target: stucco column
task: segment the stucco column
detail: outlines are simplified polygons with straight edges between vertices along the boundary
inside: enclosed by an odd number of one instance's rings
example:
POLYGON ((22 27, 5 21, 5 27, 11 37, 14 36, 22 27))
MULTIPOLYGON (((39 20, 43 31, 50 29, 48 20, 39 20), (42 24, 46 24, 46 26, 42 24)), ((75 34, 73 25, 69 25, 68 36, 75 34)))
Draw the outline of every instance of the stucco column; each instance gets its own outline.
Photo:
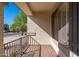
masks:
POLYGON ((3 56, 4 55, 4 51, 3 40, 3 26, 4 22, 3 24, 4 12, 3 14, 4 10, 5 3, 0 3, 0 56, 3 56))

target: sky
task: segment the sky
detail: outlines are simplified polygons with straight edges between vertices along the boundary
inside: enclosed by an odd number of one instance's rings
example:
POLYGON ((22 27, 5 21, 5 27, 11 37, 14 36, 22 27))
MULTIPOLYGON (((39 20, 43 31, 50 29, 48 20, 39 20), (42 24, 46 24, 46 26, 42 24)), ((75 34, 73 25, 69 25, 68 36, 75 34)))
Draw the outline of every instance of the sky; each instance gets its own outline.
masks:
POLYGON ((9 5, 4 8, 4 24, 8 24, 8 25, 12 24, 16 15, 21 11, 14 3, 10 2, 11 3, 7 4, 9 5))

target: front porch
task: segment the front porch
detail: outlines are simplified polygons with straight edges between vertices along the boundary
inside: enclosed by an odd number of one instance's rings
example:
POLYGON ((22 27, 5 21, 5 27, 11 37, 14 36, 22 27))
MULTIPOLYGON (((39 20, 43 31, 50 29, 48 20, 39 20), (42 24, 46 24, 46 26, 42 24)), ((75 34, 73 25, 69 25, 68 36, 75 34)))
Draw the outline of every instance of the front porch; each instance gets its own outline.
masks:
POLYGON ((36 35, 31 37, 31 36, 26 35, 25 37, 22 37, 18 39, 12 41, 4 44, 4 50, 5 48, 4 52, 5 50, 5 56, 16 56, 14 55, 19 56, 37 56, 44 57, 49 56, 47 57, 54 56, 54 57, 58 56, 59 50, 58 45, 58 41, 56 40, 55 39, 52 35, 53 35, 52 32, 53 28, 52 30, 53 27, 52 26, 53 23, 50 21, 52 21, 52 17, 51 19, 53 13, 55 12, 61 3, 28 3, 22 2, 24 3, 19 3, 15 2, 14 4, 20 8, 27 16, 27 32, 37 33, 36 34, 36 35), (36 49, 38 50, 35 50, 36 49))
MULTIPOLYGON (((4 53, 5 51, 5 56, 15 56, 19 57, 17 56, 26 57, 53 57, 51 56, 55 57, 59 56, 64 57, 68 57, 72 55, 72 56, 74 55, 78 55, 79 49, 78 44, 77 40, 78 42, 78 32, 77 34, 78 24, 77 26, 78 22, 77 23, 78 19, 78 14, 77 12, 79 8, 78 5, 78 3, 59 3, 55 2, 49 3, 34 3, 30 2, 32 3, 21 2, 17 3, 19 2, 14 2, 14 4, 22 10, 27 16, 27 33, 31 32, 33 34, 28 35, 28 34, 20 38, 7 43, 3 44, 3 36, 1 31, 0 33, 1 37, 0 38, 0 54, 4 53), (74 48, 72 47, 76 47, 76 49, 74 48), (70 55, 71 50, 72 52, 70 55), (75 13, 76 15, 76 16, 74 15, 75 13), (76 30, 73 29, 76 28, 76 30), (76 18, 76 22, 75 20, 76 18), (74 44, 73 42, 74 40, 74 44), (74 11, 75 10, 77 11, 74 11)), ((1 19, 0 25, 1 23, 0 27, 3 28, 2 26, 3 22, 1 21, 4 19, 1 19)), ((3 31, 1 28, 0 30, 3 31)), ((2 14, 3 16, 3 13, 2 14)))

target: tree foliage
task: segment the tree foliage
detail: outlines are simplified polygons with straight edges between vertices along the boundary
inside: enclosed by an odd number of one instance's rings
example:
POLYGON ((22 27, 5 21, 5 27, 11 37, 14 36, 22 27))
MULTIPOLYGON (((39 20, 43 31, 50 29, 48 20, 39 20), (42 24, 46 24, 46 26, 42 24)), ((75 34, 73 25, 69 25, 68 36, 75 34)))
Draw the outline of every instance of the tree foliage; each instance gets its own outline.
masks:
POLYGON ((22 31, 20 32, 26 32, 27 30, 27 25, 26 27, 27 20, 27 16, 22 12, 20 12, 14 19, 14 23, 10 25, 10 31, 14 31, 18 32, 22 31))

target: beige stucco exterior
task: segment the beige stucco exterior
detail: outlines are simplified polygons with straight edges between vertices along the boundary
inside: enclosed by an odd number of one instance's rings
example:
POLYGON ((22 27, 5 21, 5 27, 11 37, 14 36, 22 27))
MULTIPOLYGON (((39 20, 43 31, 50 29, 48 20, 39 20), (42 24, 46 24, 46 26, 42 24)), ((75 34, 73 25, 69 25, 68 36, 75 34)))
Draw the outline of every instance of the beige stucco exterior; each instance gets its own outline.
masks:
POLYGON ((47 38, 52 37, 50 36, 51 35, 51 19, 50 19, 50 13, 42 12, 41 13, 34 13, 34 16, 33 17, 28 17, 28 20, 27 20, 27 29, 28 29, 28 32, 36 32, 36 36, 33 37, 41 44, 50 44, 51 41, 50 40, 48 41, 48 39, 47 38), (50 41, 50 42, 49 41, 50 41))
POLYGON ((27 24, 27 28, 28 32, 35 32, 36 34, 37 35, 32 37, 42 45, 52 45, 52 46, 58 54, 57 42, 58 43, 53 37, 52 39, 52 35, 51 24, 51 13, 47 12, 39 12, 41 13, 38 12, 33 14, 35 15, 32 17, 28 17, 27 24))
MULTIPOLYGON (((39 13, 39 9, 37 9, 38 11, 35 12, 35 9, 32 10, 34 10, 33 16, 29 17, 28 15, 27 26, 28 32, 35 32, 36 34, 37 35, 32 37, 42 45, 51 45, 53 49, 54 48, 56 52, 59 56, 69 56, 68 52, 69 54, 69 50, 66 50, 68 49, 63 47, 66 45, 68 46, 68 25, 69 27, 68 23, 67 15, 66 17, 66 19, 61 19, 62 20, 59 19, 60 17, 58 19, 56 22, 58 22, 54 24, 56 29, 58 33, 54 33, 55 37, 56 37, 55 39, 54 36, 52 36, 52 32, 54 28, 52 28, 52 24, 51 20, 53 20, 53 19, 50 18, 54 17, 51 15, 54 13, 51 13, 53 10, 50 12, 45 11, 47 12, 44 11, 40 12, 39 13), (61 27, 58 31, 57 29, 60 24, 61 24, 61 27), (57 37, 59 39, 57 40, 56 40, 57 37), (59 22, 58 23, 59 20, 61 21, 59 22), (65 21, 65 25, 64 23, 65 21)), ((65 13, 66 11, 66 16, 67 14, 68 11, 63 10, 58 12, 63 13, 64 11, 65 13)), ((64 6, 66 6, 66 10, 68 6, 65 5, 67 5, 66 2, 64 6)), ((60 15, 59 13, 57 16, 56 14, 56 18, 57 18, 58 15, 60 15)), ((33 6, 31 7, 33 8, 33 6)), ((55 20, 56 20, 55 18, 54 21, 55 20)))

